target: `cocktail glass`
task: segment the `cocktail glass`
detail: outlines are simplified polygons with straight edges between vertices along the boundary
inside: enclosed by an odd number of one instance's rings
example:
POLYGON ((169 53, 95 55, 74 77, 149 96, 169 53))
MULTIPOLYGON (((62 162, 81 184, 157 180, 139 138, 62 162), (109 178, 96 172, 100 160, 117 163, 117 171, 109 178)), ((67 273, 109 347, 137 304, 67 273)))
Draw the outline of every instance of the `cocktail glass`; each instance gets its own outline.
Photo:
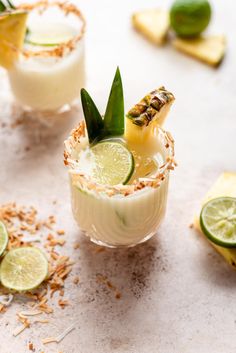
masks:
POLYGON ((71 191, 72 210, 74 217, 80 228, 92 241, 100 245, 110 247, 130 247, 148 240, 155 234, 164 217, 166 208, 168 191, 169 173, 175 167, 174 154, 174 141, 170 134, 159 127, 155 127, 154 136, 158 143, 159 147, 159 152, 162 158, 162 162, 154 176, 146 178, 140 178, 127 185, 118 185, 114 186, 100 185, 96 184, 89 176, 84 173, 79 172, 78 167, 79 162, 77 158, 79 151, 89 145, 83 120, 77 128, 73 130, 70 136, 65 142, 64 162, 69 168, 69 175, 71 191))
POLYGON ((20 5, 18 8, 29 12, 27 27, 29 31, 39 28, 41 32, 45 25, 45 32, 49 28, 49 36, 54 25, 58 28, 61 23, 62 29, 62 36, 64 30, 68 34, 71 30, 71 35, 68 40, 52 45, 47 42, 47 45, 34 44, 25 42, 18 59, 13 68, 8 71, 8 75, 12 92, 17 102, 26 110, 38 112, 50 111, 57 112, 62 110, 66 107, 70 107, 73 102, 78 98, 80 90, 84 85, 85 81, 84 54, 84 42, 85 20, 81 12, 75 5, 64 2, 52 2, 40 1, 35 3, 20 5), (52 25, 47 27, 50 23, 52 25))

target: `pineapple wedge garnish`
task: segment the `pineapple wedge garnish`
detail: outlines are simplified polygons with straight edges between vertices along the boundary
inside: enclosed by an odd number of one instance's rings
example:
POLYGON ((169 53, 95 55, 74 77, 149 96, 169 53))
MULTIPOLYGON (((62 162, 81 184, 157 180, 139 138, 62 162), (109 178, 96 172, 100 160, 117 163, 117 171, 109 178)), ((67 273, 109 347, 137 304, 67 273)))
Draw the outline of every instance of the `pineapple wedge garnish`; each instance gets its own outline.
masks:
POLYGON ((133 14, 132 19, 133 26, 140 32, 148 39, 155 44, 161 45, 165 42, 167 35, 169 27, 169 12, 161 9, 147 9, 149 10, 144 10, 133 14))
POLYGON ((24 40, 26 29, 27 12, 19 10, 9 12, 7 11, 0 15, 0 65, 9 70, 14 64, 17 59, 19 54, 19 50, 22 48, 24 40))
POLYGON ((219 65, 223 58, 225 53, 226 47, 226 39, 224 35, 217 35, 219 36, 214 36, 202 37, 194 39, 186 39, 176 38, 173 42, 174 47, 179 50, 193 57, 210 65, 215 66, 219 65))
MULTIPOLYGON (((203 205, 210 200, 219 197, 225 196, 232 197, 236 197, 236 173, 228 172, 223 172, 220 176, 215 183, 208 192, 205 197, 203 201, 203 205)), ((194 228, 198 230, 211 245, 223 256, 226 261, 236 269, 236 249, 228 248, 224 248, 215 244, 203 235, 202 232, 199 221, 199 215, 194 220, 194 228)))
POLYGON ((175 98, 174 98, 173 94, 168 91, 163 87, 159 87, 161 88, 155 90, 148 94, 138 103, 134 107, 130 109, 126 116, 126 127, 125 131, 126 139, 131 142, 141 143, 147 140, 156 125, 162 126, 173 102, 175 98))

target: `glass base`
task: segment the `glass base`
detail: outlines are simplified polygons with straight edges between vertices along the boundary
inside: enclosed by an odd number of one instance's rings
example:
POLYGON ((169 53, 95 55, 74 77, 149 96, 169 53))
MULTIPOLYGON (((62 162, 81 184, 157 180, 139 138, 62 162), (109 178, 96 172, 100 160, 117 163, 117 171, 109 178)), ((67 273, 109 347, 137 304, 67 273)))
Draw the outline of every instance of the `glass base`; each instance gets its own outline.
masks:
POLYGON ((64 136, 65 131, 67 131, 69 127, 74 125, 74 123, 78 118, 78 112, 80 108, 79 101, 75 101, 72 105, 68 105, 64 106, 58 110, 52 111, 42 111, 34 110, 28 107, 20 105, 19 103, 14 102, 11 106, 12 116, 14 116, 14 122, 11 124, 14 126, 19 126, 27 139, 31 144, 38 144, 44 141, 48 143, 55 141, 54 137, 64 136))
POLYGON ((156 233, 156 231, 154 231, 150 233, 140 241, 136 243, 126 244, 125 245, 119 244, 113 244, 105 243, 101 241, 94 238, 88 234, 89 233, 83 231, 83 234, 90 239, 90 241, 96 244, 97 245, 110 248, 131 248, 135 246, 143 243, 147 241, 153 237, 156 233))
POLYGON ((66 104, 61 107, 57 109, 51 110, 46 110, 34 109, 28 106, 23 105, 18 102, 15 102, 13 106, 13 110, 18 112, 18 115, 23 117, 26 119, 37 120, 43 125, 47 127, 51 127, 55 124, 54 123, 61 119, 63 120, 64 117, 68 117, 70 113, 74 113, 78 111, 80 104, 79 100, 77 99, 70 104, 66 104))

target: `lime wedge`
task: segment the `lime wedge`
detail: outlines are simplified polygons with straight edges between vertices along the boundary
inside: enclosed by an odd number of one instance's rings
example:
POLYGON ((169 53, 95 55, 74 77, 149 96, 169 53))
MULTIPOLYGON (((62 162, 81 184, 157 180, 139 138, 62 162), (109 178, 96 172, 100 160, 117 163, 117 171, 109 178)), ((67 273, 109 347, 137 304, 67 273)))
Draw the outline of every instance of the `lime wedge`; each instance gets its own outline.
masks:
POLYGON ((2 261, 0 268, 0 276, 1 282, 3 286, 13 290, 20 291, 26 291, 31 290, 37 287, 44 281, 47 276, 48 270, 48 262, 45 255, 40 249, 32 247, 22 247, 10 250, 5 256, 2 261))
POLYGON ((211 241, 220 246, 227 248, 232 248, 236 247, 236 198, 228 197, 220 197, 211 200, 203 206, 200 216, 200 222, 201 228, 204 233, 211 241))
POLYGON ((134 161, 132 153, 121 143, 112 141, 105 141, 94 145, 91 149, 92 154, 94 158, 94 162, 92 170, 92 176, 95 181, 100 184, 111 185, 126 184, 131 177, 134 170, 134 161))
POLYGON ((3 222, 0 221, 0 256, 2 255, 6 248, 8 243, 8 234, 5 226, 3 222))
POLYGON ((64 43, 72 39, 76 34, 76 32, 74 28, 68 25, 57 23, 47 23, 44 25, 30 26, 28 30, 27 34, 25 38, 25 42, 32 45, 41 46, 56 46, 62 43, 64 43))

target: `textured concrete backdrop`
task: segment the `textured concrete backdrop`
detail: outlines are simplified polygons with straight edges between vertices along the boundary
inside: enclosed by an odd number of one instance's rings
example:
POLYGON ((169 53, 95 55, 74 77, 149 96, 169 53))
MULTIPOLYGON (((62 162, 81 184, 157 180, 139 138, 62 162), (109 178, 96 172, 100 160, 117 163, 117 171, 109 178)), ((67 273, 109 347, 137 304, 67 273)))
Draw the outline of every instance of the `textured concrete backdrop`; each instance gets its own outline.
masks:
POLYGON ((96 254, 96 247, 83 238, 74 222, 71 214, 67 172, 62 163, 63 140, 81 117, 81 111, 75 109, 69 114, 62 115, 51 129, 29 121, 15 128, 8 127, 21 113, 12 110, 12 103, 4 71, 0 71, 0 119, 8 124, 0 129, 0 203, 16 201, 20 204, 34 204, 44 214, 55 214, 59 225, 66 230, 67 242, 65 250, 76 262, 73 272, 79 275, 81 281, 77 287, 67 282, 67 298, 73 303, 64 310, 56 308, 49 325, 34 327, 24 331, 19 337, 13 338, 12 332, 16 325, 15 312, 21 303, 15 301, 6 313, 0 316, 0 353, 28 352, 27 343, 30 338, 35 344, 36 352, 54 353, 126 353, 236 353, 236 309, 235 302, 236 274, 221 259, 189 226, 204 194, 220 173, 225 170, 236 170, 235 156, 236 144, 235 102, 236 84, 235 0, 213 1, 214 15, 209 32, 226 34, 228 41, 227 55, 221 67, 213 69, 177 52, 169 45, 160 49, 148 43, 130 27, 130 17, 132 12, 138 9, 155 6, 168 6, 170 1, 132 1, 89 0, 78 2, 88 21, 88 29, 86 38, 87 76, 87 88, 100 107, 104 107, 115 68, 119 64, 123 78, 127 109, 148 91, 163 84, 177 96, 166 126, 176 139, 176 156, 179 166, 171 175, 167 215, 156 237, 147 243, 129 250, 108 250, 96 254), (42 347, 41 338, 56 334, 76 321, 76 329, 58 345, 54 344, 42 347), (121 300, 114 299, 114 293, 96 281, 96 274, 106 275, 121 292, 121 300), (73 250, 73 244, 77 238, 81 244, 80 250, 73 250))

